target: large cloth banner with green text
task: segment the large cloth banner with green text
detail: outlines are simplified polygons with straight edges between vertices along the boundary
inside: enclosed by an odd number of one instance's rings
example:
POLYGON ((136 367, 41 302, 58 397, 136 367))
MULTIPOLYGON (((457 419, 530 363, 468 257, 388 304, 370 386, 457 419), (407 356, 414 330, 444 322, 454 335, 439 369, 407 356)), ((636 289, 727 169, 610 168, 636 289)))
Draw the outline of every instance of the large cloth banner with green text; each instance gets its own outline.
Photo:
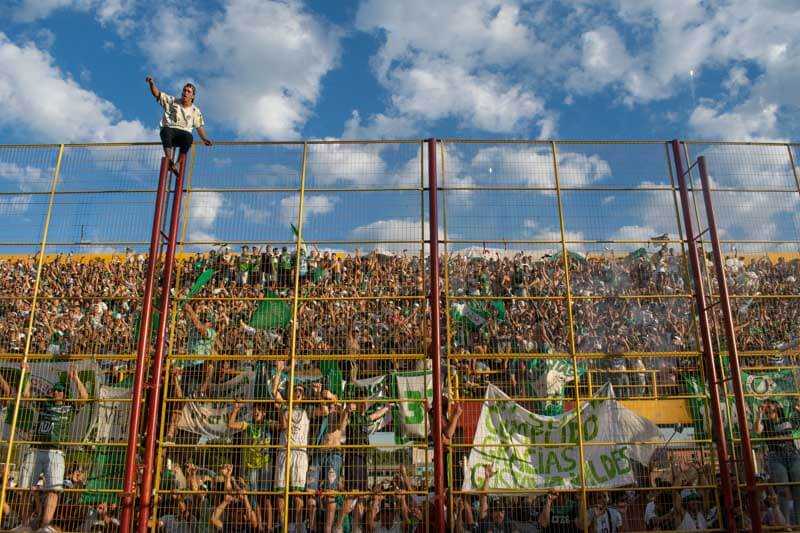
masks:
MULTIPOLYGON (((495 386, 489 384, 479 419, 472 449, 466 465, 463 490, 482 490, 485 480, 485 464, 492 464, 496 473, 490 480, 489 489, 530 489, 547 487, 574 488, 581 486, 580 455, 577 445, 579 432, 577 413, 575 409, 556 416, 537 415, 526 410, 495 386)), ((651 456, 663 438, 656 424, 623 407, 611 397, 584 402, 580 412, 584 447, 583 470, 587 487, 617 487, 634 483, 631 460, 647 465, 651 456)))
POLYGON ((402 401, 398 405, 398 425, 399 435, 404 439, 410 439, 423 440, 428 438, 430 423, 426 420, 427 416, 425 400, 431 400, 433 395, 432 374, 429 370, 420 372, 404 372, 395 374, 398 395, 402 401))
MULTIPOLYGON (((241 373, 232 379, 222 383, 210 385, 208 394, 209 398, 231 399, 223 402, 188 401, 184 404, 181 417, 178 423, 178 428, 201 436, 209 440, 213 440, 230 437, 234 432, 228 428, 230 413, 234 404, 231 400, 238 398, 252 398, 255 376, 255 372, 251 370, 241 373)), ((240 413, 240 419, 247 419, 250 415, 250 406, 246 405, 240 413)))

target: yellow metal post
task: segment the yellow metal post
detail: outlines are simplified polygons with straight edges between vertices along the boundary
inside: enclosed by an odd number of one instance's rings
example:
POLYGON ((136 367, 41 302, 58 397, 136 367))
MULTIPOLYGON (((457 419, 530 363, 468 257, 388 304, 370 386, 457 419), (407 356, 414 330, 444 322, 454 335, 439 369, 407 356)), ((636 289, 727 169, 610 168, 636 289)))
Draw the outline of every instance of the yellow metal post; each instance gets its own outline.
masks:
POLYGON ((30 352, 31 340, 36 314, 36 306, 39 293, 41 276, 44 261, 47 239, 54 201, 56 188, 63 158, 64 144, 60 144, 56 164, 51 184, 48 206, 43 228, 41 245, 38 260, 29 320, 26 334, 25 347, 19 377, 10 431, 3 475, 2 488, 0 488, 0 523, 3 517, 3 509, 6 503, 8 482, 10 473, 10 467, 20 407, 24 390, 25 370, 30 352))

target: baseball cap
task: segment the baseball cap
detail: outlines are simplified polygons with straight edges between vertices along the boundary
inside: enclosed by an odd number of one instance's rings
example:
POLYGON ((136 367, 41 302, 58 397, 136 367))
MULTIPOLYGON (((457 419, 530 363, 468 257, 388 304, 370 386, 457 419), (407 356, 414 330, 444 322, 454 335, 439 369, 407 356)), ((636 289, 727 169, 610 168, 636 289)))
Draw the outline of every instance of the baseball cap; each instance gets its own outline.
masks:
POLYGON ((701 497, 694 488, 691 488, 681 490, 681 496, 682 500, 687 501, 695 499, 701 499, 701 497))
POLYGON ((52 389, 53 392, 57 391, 66 392, 66 386, 67 385, 62 382, 55 382, 57 383, 53 384, 52 389))

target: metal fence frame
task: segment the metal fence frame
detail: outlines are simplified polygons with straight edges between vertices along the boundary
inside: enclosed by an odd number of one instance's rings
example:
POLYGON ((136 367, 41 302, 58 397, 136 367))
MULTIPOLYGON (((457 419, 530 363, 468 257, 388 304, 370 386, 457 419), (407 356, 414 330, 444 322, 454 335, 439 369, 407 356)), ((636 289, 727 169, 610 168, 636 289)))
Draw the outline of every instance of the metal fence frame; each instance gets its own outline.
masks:
MULTIPOLYGON (((670 144, 655 141, 641 144, 664 145, 665 160, 672 183, 670 189, 674 198, 678 229, 687 231, 676 242, 684 248, 684 254, 689 260, 689 269, 694 278, 694 291, 684 297, 695 299, 694 312, 699 335, 703 347, 696 354, 703 357, 701 365, 711 386, 711 400, 707 405, 716 427, 717 436, 725 435, 726 431, 722 424, 721 404, 735 400, 743 433, 738 437, 718 438, 708 443, 715 445, 719 456, 719 466, 723 474, 721 494, 729 525, 735 523, 732 515, 733 491, 726 473, 736 460, 729 457, 727 441, 740 444, 745 470, 746 483, 742 484, 749 499, 753 531, 761 531, 760 517, 757 511, 757 492, 751 445, 744 416, 745 396, 739 376, 736 334, 731 316, 731 302, 736 296, 729 295, 724 282, 725 277, 722 251, 712 204, 712 185, 708 177, 706 159, 701 156, 699 166, 702 185, 687 185, 684 181, 685 175, 691 178, 692 166, 684 172, 684 160, 691 164, 690 149, 696 145, 713 143, 689 141, 674 141, 670 144), (717 305, 724 309, 724 319, 728 348, 725 352, 730 356, 732 389, 728 391, 728 382, 720 362, 721 350, 715 356, 709 317, 709 310, 717 305), (704 270, 694 243, 712 245, 716 280, 723 280, 716 294, 714 286, 706 281, 712 274, 704 270), (692 218, 701 226, 707 226, 711 236, 707 239, 693 233, 692 218), (718 400, 717 384, 725 384, 724 402, 718 400), (699 193, 705 201, 705 216, 701 218, 701 209, 696 197, 699 193), (703 288, 704 283, 711 289, 708 298, 703 288), (708 303, 710 297, 717 298, 717 303, 708 303), (673 168, 677 176, 672 175, 673 168)), ((443 382, 440 360, 448 352, 450 332, 449 314, 444 316, 446 337, 443 342, 440 336, 441 305, 449 309, 447 264, 444 265, 444 297, 439 286, 440 272, 439 249, 442 244, 446 260, 448 256, 448 244, 456 242, 447 237, 447 192, 459 189, 447 186, 446 147, 452 144, 486 143, 491 144, 535 144, 549 149, 560 230, 560 246, 565 279, 564 295, 550 298, 565 302, 569 331, 569 349, 567 354, 574 368, 578 369, 579 359, 593 355, 579 352, 576 345, 572 306, 582 298, 570 292, 570 265, 568 244, 583 242, 567 238, 562 192, 573 188, 563 186, 559 173, 559 147, 574 144, 633 144, 637 143, 567 142, 467 141, 430 139, 425 141, 386 141, 417 143, 420 148, 420 160, 424 158, 425 148, 428 156, 427 167, 428 185, 419 187, 421 195, 428 194, 428 214, 429 239, 422 238, 430 255, 430 267, 427 278, 430 283, 429 304, 432 318, 429 323, 431 343, 428 356, 433 361, 434 413, 433 425, 434 445, 435 524, 437 530, 444 530, 447 516, 446 505, 444 459, 446 453, 441 439, 443 382), (439 204, 442 208, 443 242, 439 240, 439 204)), ((187 205, 191 200, 191 172, 194 162, 193 152, 186 189, 180 180, 176 189, 171 189, 168 183, 166 168, 162 163, 161 179, 158 189, 135 189, 128 192, 156 193, 155 219, 150 243, 151 261, 145 289, 143 313, 149 318, 153 292, 157 289, 155 277, 156 257, 163 231, 161 219, 166 197, 173 190, 175 203, 171 212, 172 223, 171 240, 185 242, 187 206, 181 211, 181 194, 185 189, 188 194, 187 205), (177 240, 178 220, 183 219, 181 238, 177 240)), ((38 148, 57 148, 56 162, 49 190, 47 209, 39 242, 2 244, 39 246, 35 282, 30 299, 32 307, 28 321, 25 346, 21 362, 27 362, 31 351, 32 336, 40 294, 39 280, 45 263, 47 247, 75 243, 55 242, 48 238, 55 199, 65 191, 58 191, 59 178, 66 149, 115 147, 130 146, 125 144, 109 145, 69 145, 61 144, 38 148)), ((166 404, 166 398, 158 393, 158 386, 165 371, 161 368, 162 358, 155 356, 149 385, 145 385, 145 365, 137 365, 135 393, 142 395, 149 386, 153 392, 147 402, 149 417, 145 434, 150 452, 145 455, 144 471, 146 481, 152 473, 156 479, 161 467, 154 448, 156 436, 163 433, 163 419, 160 433, 153 413, 160 412, 166 404)), ((136 501, 132 492, 136 478, 135 448, 138 434, 131 432, 128 436, 129 451, 123 489, 123 515, 122 531, 130 531, 132 511, 136 501)), ((309 146, 319 144, 349 144, 337 141, 293 143, 303 148, 300 176, 298 226, 294 244, 298 250, 303 242, 304 200, 308 191, 305 180, 309 146)), ((0 491, 0 505, 6 501, 17 424, 22 402, 22 386, 16 392, 3 474, 3 485, 0 491)), ((149 528, 150 500, 154 489, 151 476, 139 493, 139 517, 136 530, 143 532, 149 528)), ((733 143, 718 143, 727 146, 785 146, 799 195, 800 181, 793 153, 797 146, 789 144, 733 143)), ((300 254, 296 254, 295 276, 292 301, 292 317, 296 319, 301 298, 299 292, 299 272, 300 254)), ((147 361, 148 325, 140 331, 139 348, 139 362, 147 361)), ((290 361, 300 360, 296 348, 297 324, 293 319, 290 361)), ((168 302, 172 273, 170 268, 165 278, 169 282, 162 288, 163 302, 168 302)), ((578 406, 581 402, 581 378, 575 373, 575 401, 578 406)), ((166 320, 162 320, 159 329, 160 347, 162 351, 166 340, 166 320)), ((177 310, 174 302, 170 308, 169 303, 162 308, 162 317, 171 309, 172 328, 177 310)), ((589 492, 582 481, 581 500, 585 509, 589 492)), ((579 457, 583 463, 583 437, 579 435, 579 457)), ((293 396, 289 395, 288 406, 290 417, 294 405, 293 396)), ((290 483, 286 483, 284 498, 290 498, 290 483)), ((579 409, 577 410, 579 434, 582 428, 579 409)), ((284 529, 288 528, 288 511, 284 516, 284 529)), ((138 411, 141 404, 134 399, 134 412, 138 411)), ((19 146, 0 149, 25 149, 33 147, 19 146)), ((294 365, 291 365, 290 384, 294 378, 294 365)), ((118 245, 115 241, 97 244, 118 245)), ((420 178, 424 184, 424 173, 421 168, 420 178)), ((535 241, 524 241, 519 244, 530 244, 535 241)), ((291 448, 290 442, 286 448, 288 454, 291 448)), ((256 144, 280 144, 276 143, 251 143, 256 144)), ((146 240, 135 244, 144 245, 146 240)), ((217 143, 223 145, 240 143, 217 143)))

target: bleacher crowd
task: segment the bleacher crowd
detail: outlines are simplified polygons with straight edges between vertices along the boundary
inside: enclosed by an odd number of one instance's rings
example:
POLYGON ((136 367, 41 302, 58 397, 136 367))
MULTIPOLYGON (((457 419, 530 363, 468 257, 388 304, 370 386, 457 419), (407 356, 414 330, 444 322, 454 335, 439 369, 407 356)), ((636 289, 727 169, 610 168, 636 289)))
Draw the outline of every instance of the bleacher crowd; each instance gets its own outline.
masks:
MULTIPOLYGON (((158 521, 160 531, 270 531, 281 528, 287 512, 291 531, 422 531, 428 526, 431 506, 429 476, 415 465, 409 450, 393 451, 388 458, 369 445, 376 426, 397 433, 393 412, 397 393, 384 383, 379 395, 352 387, 391 372, 429 371, 428 258, 408 253, 354 253, 301 249, 299 256, 287 247, 242 247, 241 251, 222 248, 179 258, 173 311, 167 319, 170 354, 191 356, 170 361, 158 521), (197 436, 180 423, 189 403, 226 405, 224 424, 231 435, 217 442, 197 436), (211 392, 245 372, 254 376, 253 397, 215 398, 211 392), (294 341, 296 357, 293 370, 289 358, 294 341), (295 278, 299 298, 294 316, 295 278), (293 496, 282 498, 287 484, 293 496)), ((451 254, 442 263, 444 373, 450 395, 443 426, 450 468, 447 521, 455 531, 599 531, 680 530, 722 527, 716 491, 701 486, 716 484, 711 451, 698 448, 691 454, 655 453, 652 464, 636 466, 636 485, 600 492, 547 491, 523 495, 493 493, 487 488, 462 495, 463 463, 469 453, 464 424, 466 402, 481 399, 489 382, 537 414, 557 415, 573 407, 575 374, 580 374, 580 395, 589 398, 609 381, 621 399, 669 398, 689 394, 687 378, 702 378, 695 329, 691 280, 681 255, 667 244, 624 254, 568 255, 569 280, 561 254, 451 254), (571 346, 579 356, 574 367, 571 346)), ((122 386, 129 383, 138 336, 147 257, 131 252, 107 257, 61 255, 47 258, 37 273, 38 257, 0 258, 0 353, 17 366, 28 345, 29 363, 94 359, 102 370, 95 385, 122 386), (29 322, 39 276, 34 321, 29 322)), ((82 498, 91 474, 92 446, 60 445, 59 438, 78 443, 84 438, 64 431, 80 405, 51 391, 43 401, 23 383, 23 399, 38 418, 16 447, 17 469, 1 527, 21 531, 114 531, 119 527, 117 497, 82 498)), ((800 307, 789 296, 798 295, 799 260, 731 256, 726 262, 739 342, 746 368, 792 368, 794 360, 778 351, 800 337, 800 307)), ((764 446, 764 480, 789 483, 762 491, 763 523, 777 526, 800 525, 799 453, 785 424, 800 426, 800 415, 771 411, 766 403, 753 430, 777 443, 764 446)), ((10 373, 0 372, 0 387, 8 413, 20 386, 10 373)), ((70 370, 60 393, 84 389, 79 372, 70 370)), ((747 512, 737 503, 738 528, 747 528, 747 512)), ((119 484, 121 464, 104 471, 119 484)), ((486 479, 493 475, 493 465, 485 465, 486 479)), ((725 349, 721 329, 716 346, 725 349)))

